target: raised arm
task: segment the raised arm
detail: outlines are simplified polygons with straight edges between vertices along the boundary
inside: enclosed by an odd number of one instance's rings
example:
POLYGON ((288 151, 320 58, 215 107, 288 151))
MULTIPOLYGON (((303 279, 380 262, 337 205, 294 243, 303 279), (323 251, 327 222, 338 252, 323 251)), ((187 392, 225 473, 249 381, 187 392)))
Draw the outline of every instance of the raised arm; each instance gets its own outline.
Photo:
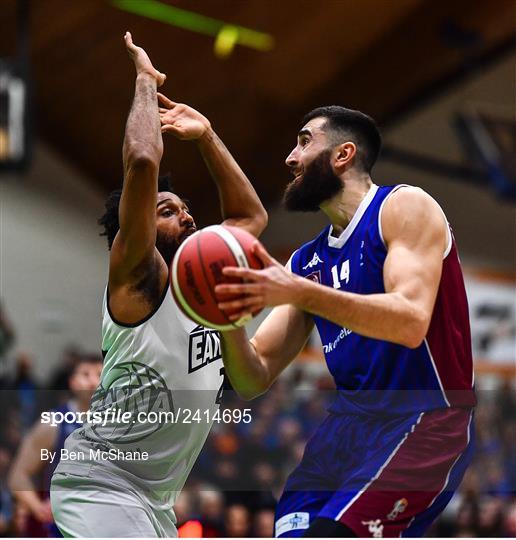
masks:
POLYGON ((388 341, 415 348, 421 344, 428 330, 438 289, 442 268, 442 261, 447 241, 446 226, 441 209, 432 198, 418 188, 403 188, 392 195, 386 203, 382 217, 382 227, 388 251, 383 270, 385 293, 363 295, 336 290, 289 273, 257 243, 255 251, 268 268, 258 271, 235 268, 224 269, 226 274, 246 279, 248 283, 217 286, 217 293, 224 294, 248 295, 244 299, 222 302, 218 305, 223 309, 240 309, 241 313, 235 313, 234 319, 261 307, 289 303, 301 310, 317 315, 365 336, 388 341))
POLYGON ((124 181, 119 211, 120 230, 115 239, 111 251, 110 274, 110 286, 118 284, 125 285, 132 281, 136 269, 144 262, 155 256, 157 182, 159 166, 163 150, 163 146, 157 102, 157 87, 164 83, 165 76, 155 69, 145 51, 133 44, 131 35, 128 31, 124 37, 128 52, 135 64, 136 72, 135 94, 127 122, 123 146, 124 181))
POLYGON ((162 94, 157 94, 163 107, 160 111, 163 132, 172 134, 182 140, 195 140, 203 158, 218 189, 222 215, 224 224, 236 226, 243 228, 258 237, 266 226, 268 218, 265 210, 252 185, 238 164, 212 128, 208 119, 188 105, 175 103, 162 94))

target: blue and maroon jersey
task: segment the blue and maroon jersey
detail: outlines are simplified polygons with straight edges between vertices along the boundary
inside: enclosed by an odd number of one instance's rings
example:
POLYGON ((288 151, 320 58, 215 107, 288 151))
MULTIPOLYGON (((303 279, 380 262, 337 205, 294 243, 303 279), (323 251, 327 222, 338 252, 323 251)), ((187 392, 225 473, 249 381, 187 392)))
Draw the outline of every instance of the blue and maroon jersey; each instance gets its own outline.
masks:
MULTIPOLYGON (((422 344, 416 350, 390 342, 366 337, 315 315, 314 320, 320 335, 327 364, 338 389, 337 397, 330 410, 337 413, 356 414, 404 414, 450 407, 470 407, 475 405, 471 343, 467 298, 455 241, 450 230, 448 246, 444 255, 441 280, 428 332, 422 344)), ((384 293, 383 267, 387 252, 381 229, 381 216, 382 206, 388 196, 403 185, 379 187, 373 184, 349 224, 338 238, 332 235, 332 227, 328 226, 313 240, 294 252, 289 262, 294 273, 338 290, 362 294, 384 293)))

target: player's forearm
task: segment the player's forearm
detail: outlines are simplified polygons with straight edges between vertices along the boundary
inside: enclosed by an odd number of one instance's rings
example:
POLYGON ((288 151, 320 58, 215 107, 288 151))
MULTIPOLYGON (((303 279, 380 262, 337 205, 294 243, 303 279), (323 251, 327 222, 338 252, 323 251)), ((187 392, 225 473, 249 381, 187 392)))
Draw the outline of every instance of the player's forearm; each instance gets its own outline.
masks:
POLYGON ((123 151, 125 175, 119 211, 120 233, 126 247, 134 260, 139 261, 142 255, 148 252, 153 248, 155 241, 155 211, 159 165, 162 155, 163 147, 156 93, 156 82, 152 76, 144 73, 137 76, 133 103, 127 120, 123 151))
POLYGON ((11 471, 9 478, 9 489, 16 498, 18 502, 26 505, 31 512, 35 512, 35 510, 41 503, 40 499, 36 491, 30 475, 17 466, 15 465, 11 471))
POLYGON ((401 294, 396 292, 366 295, 345 292, 317 284, 309 280, 304 279, 299 281, 296 293, 296 307, 305 311, 329 320, 356 333, 372 338, 389 341, 413 348, 420 345, 426 333, 428 324, 423 312, 401 294))
POLYGON ((250 181, 217 135, 210 127, 198 141, 198 147, 209 170, 218 188, 223 219, 228 220, 239 226, 243 227, 258 237, 266 226, 268 218, 267 213, 250 181))
POLYGON ((270 384, 267 370, 265 365, 260 359, 254 347, 249 341, 244 329, 238 329, 238 330, 220 333, 221 341, 221 350, 226 373, 234 390, 244 399, 251 400, 266 391, 270 384))
POLYGON ((160 162, 163 151, 163 146, 157 102, 157 84, 155 79, 147 73, 141 73, 136 77, 135 88, 135 93, 131 109, 127 120, 123 148, 124 164, 126 171, 128 167, 149 166, 159 167, 160 162))

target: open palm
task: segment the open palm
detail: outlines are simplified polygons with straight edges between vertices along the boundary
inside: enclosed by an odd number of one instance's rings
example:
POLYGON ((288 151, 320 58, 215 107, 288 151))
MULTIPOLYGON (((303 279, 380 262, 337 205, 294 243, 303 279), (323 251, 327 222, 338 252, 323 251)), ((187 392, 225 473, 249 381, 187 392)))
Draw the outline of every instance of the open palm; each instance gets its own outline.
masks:
POLYGON ((181 140, 193 140, 201 138, 210 126, 208 119, 191 107, 187 105, 174 102, 162 94, 158 92, 158 98, 161 105, 159 109, 160 118, 162 126, 161 129, 163 133, 170 133, 181 140))

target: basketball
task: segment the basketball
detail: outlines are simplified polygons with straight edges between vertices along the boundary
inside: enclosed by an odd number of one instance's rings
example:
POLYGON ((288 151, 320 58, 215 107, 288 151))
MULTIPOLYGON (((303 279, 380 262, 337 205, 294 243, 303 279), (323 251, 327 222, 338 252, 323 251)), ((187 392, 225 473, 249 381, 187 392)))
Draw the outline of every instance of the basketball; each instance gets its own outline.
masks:
POLYGON ((173 260, 170 275, 172 292, 176 301, 186 316, 201 325, 219 330, 230 330, 242 326, 251 320, 259 311, 234 321, 229 320, 231 313, 219 309, 214 290, 215 286, 221 283, 239 283, 241 279, 226 277, 222 271, 225 266, 237 266, 247 268, 259 269, 263 267, 261 261, 251 252, 251 248, 256 239, 253 235, 238 227, 214 225, 198 231, 184 241, 179 248, 173 260))

